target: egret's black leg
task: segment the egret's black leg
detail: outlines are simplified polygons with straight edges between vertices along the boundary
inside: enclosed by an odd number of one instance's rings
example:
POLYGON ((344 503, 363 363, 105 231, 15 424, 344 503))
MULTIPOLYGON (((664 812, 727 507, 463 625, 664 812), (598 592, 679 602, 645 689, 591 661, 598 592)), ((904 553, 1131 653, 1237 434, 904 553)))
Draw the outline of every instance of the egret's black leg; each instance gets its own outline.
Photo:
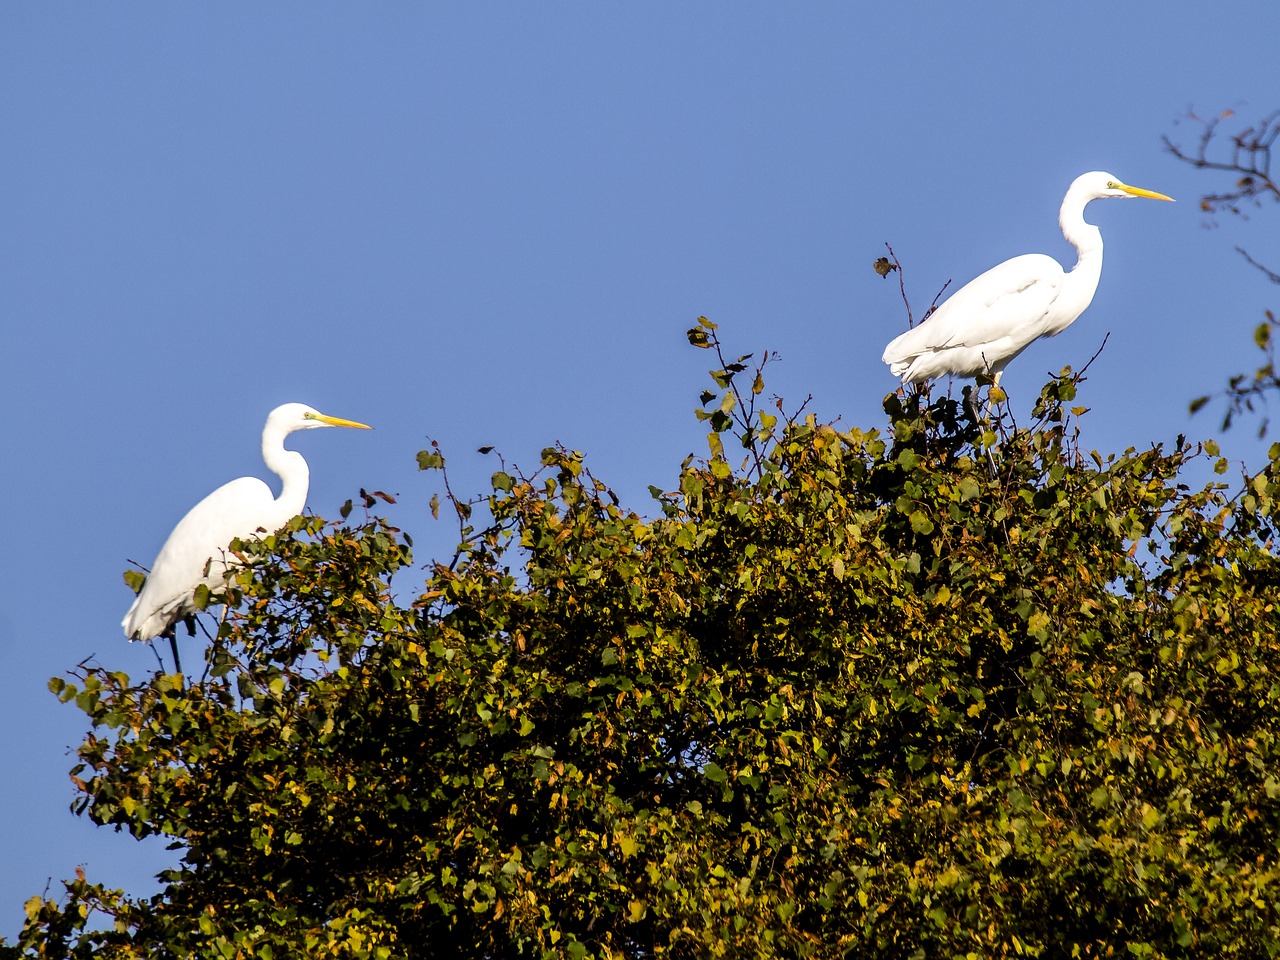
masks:
POLYGON ((984 450, 987 467, 988 477, 992 480, 996 479, 998 472, 997 465, 992 451, 989 447, 984 450))
MULTIPOLYGON (((173 656, 174 660, 174 669, 176 673, 182 673, 181 661, 176 639, 176 623, 168 629, 164 635, 168 638, 173 656)), ((187 627, 189 636, 194 636, 195 621, 193 617, 188 617, 183 620, 187 627)))
POLYGON ((964 406, 971 422, 976 427, 980 427, 981 423, 979 409, 976 396, 977 392, 976 387, 964 387, 964 406))

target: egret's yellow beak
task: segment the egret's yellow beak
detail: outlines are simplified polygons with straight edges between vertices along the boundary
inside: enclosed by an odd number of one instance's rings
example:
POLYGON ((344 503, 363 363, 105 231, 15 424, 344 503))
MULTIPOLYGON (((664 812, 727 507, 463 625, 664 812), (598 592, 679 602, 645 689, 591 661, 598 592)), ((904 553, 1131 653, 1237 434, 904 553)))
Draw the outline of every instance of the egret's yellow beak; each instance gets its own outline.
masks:
POLYGON ((328 426, 364 429, 372 429, 372 427, 362 423, 321 414, 317 414, 313 417, 328 426))
POLYGON ((1172 202, 1177 202, 1172 198, 1162 194, 1141 188, 1120 183, 1115 185, 1121 190, 1133 196, 1167 201, 1172 202))

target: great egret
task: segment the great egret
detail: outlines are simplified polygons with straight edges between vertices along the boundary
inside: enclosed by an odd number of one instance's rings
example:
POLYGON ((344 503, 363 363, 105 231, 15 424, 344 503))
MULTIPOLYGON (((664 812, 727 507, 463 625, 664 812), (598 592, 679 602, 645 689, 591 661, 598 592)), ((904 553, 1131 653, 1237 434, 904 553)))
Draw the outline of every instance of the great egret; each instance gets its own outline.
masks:
POLYGON ((1084 207, 1094 199, 1142 197, 1173 202, 1171 197, 1125 184, 1106 172, 1089 172, 1074 179, 1062 203, 1059 220, 1063 235, 1078 251, 1076 267, 1066 273, 1053 258, 1039 254, 1022 255, 1003 262, 962 287, 917 326, 895 338, 887 346, 881 358, 904 383, 920 383, 946 375, 969 377, 987 373, 996 386, 1006 365, 1038 338, 1054 336, 1066 329, 1089 306, 1098 285, 1102 266, 1103 244, 1099 228, 1084 221, 1084 207))
POLYGON ((149 639, 169 633, 177 622, 195 612, 194 594, 201 583, 213 590, 225 585, 227 568, 232 561, 225 552, 233 539, 273 533, 303 510, 309 486, 309 468, 301 454, 284 448, 284 439, 294 431, 324 427, 371 428, 364 424, 327 416, 302 403, 280 405, 269 414, 262 436, 262 455, 267 466, 282 479, 281 495, 276 499, 265 482, 255 477, 243 477, 225 484, 203 499, 185 515, 166 540, 139 594, 121 623, 129 640, 149 639))

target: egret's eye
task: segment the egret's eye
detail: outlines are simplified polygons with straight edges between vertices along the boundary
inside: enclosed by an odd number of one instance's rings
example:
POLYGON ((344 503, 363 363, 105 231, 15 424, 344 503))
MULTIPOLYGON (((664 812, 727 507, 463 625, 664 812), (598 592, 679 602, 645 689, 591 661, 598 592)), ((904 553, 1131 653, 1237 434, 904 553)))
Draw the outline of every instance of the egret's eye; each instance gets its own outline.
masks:
POLYGON ((1107 188, 1110 189, 1119 189, 1119 185, 1114 181, 1108 181, 1107 188))
POLYGON ((317 417, 314 413, 310 412, 306 412, 302 415, 304 419, 308 419, 310 420, 317 419, 317 417))

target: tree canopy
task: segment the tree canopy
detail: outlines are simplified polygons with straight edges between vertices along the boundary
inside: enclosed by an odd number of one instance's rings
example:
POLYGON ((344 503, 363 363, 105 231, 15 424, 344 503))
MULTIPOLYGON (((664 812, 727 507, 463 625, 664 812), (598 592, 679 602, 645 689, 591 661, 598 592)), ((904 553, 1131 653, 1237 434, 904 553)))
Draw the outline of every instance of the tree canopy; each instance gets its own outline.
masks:
MULTIPOLYGON (((377 515, 378 494, 364 494, 364 521, 303 519, 246 551, 199 677, 160 672, 138 680, 96 663, 50 685, 92 723, 74 769, 78 811, 100 825, 168 838, 182 857, 156 897, 138 898, 81 874, 56 899, 34 898, 10 956, 229 957, 1079 957, 1274 956, 1280 953, 1280 738, 1280 574, 1276 554, 1280 444, 1260 474, 1195 488, 1184 478, 1193 460, 1228 469, 1212 444, 1159 446, 1104 457, 1078 448, 1079 377, 1067 370, 1044 387, 1029 424, 973 423, 950 396, 889 395, 877 429, 819 422, 765 401, 764 358, 724 358, 714 325, 703 319, 689 339, 718 360, 698 414, 710 427, 708 458, 688 461, 644 513, 624 507, 576 451, 548 447, 537 471, 499 470, 479 500, 443 495, 461 525, 456 555, 415 568, 409 538, 377 515)), ((447 469, 436 449, 418 454, 425 471, 447 469)))

